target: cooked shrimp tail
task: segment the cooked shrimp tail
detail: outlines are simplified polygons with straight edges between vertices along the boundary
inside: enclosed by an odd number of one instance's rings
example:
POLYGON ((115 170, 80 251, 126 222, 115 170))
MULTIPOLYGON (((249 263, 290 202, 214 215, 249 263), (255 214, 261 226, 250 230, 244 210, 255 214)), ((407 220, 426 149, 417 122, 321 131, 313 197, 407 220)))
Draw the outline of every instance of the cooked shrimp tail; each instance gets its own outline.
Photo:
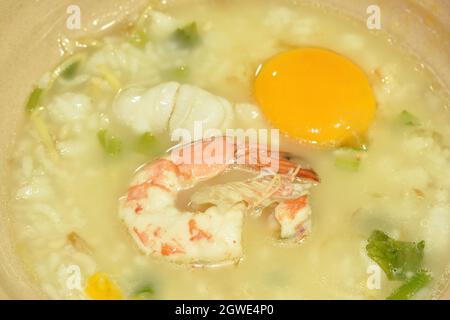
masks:
MULTIPOLYGON (((227 137, 216 137, 191 143, 173 149, 170 155, 156 160, 142 167, 136 174, 126 194, 120 201, 120 214, 133 238, 143 252, 150 255, 162 257, 174 262, 207 265, 238 261, 242 256, 242 247, 241 242, 242 226, 245 213, 253 211, 257 215, 264 208, 276 202, 274 215, 280 226, 280 239, 302 239, 309 231, 310 210, 307 199, 308 189, 318 181, 317 175, 311 169, 304 169, 299 165, 284 159, 278 170, 269 174, 261 172, 271 164, 258 162, 249 164, 237 160, 251 156, 248 152, 239 152, 235 143, 227 137), (191 209, 208 205, 205 210, 180 210, 176 204, 179 193, 197 186, 201 182, 207 182, 223 173, 227 173, 236 169, 254 173, 254 177, 244 180, 214 185, 195 192, 191 198, 191 209), (227 152, 222 149, 211 150, 212 144, 231 147, 231 152, 227 152), (195 150, 201 151, 200 163, 195 157, 195 150), (221 161, 217 163, 211 158, 217 156, 221 161)), ((270 161, 278 161, 277 157, 272 157, 270 161)))

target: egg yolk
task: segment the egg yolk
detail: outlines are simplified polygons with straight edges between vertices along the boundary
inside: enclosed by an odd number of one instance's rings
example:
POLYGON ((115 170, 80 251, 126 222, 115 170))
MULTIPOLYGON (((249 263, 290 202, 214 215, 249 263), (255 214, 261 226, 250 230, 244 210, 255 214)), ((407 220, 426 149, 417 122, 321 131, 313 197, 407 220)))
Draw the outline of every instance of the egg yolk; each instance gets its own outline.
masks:
POLYGON ((301 48, 281 53, 273 57, 259 68, 254 83, 254 91, 255 97, 267 119, 277 128, 292 138, 313 144, 335 146, 345 144, 353 144, 359 142, 367 130, 375 114, 376 104, 367 76, 361 69, 348 59, 338 54, 328 50, 316 48, 301 48))

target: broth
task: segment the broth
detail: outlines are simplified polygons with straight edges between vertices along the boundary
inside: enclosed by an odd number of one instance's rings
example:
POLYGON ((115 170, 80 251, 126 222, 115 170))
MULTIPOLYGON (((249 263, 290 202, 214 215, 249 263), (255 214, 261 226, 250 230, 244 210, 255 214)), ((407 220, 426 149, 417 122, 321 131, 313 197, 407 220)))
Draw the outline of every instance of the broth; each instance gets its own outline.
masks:
MULTIPOLYGON (((446 283, 450 253, 450 222, 449 191, 450 155, 449 98, 419 62, 398 48, 382 34, 370 32, 363 25, 335 13, 314 6, 293 4, 287 1, 196 1, 194 5, 156 5, 146 22, 150 41, 142 48, 132 45, 124 31, 101 39, 101 46, 85 50, 82 64, 71 79, 58 78, 42 97, 42 109, 23 124, 13 152, 10 179, 12 228, 18 252, 34 281, 44 294, 52 298, 85 298, 84 287, 89 276, 96 272, 103 272, 116 282, 127 298, 144 285, 154 287, 154 299, 384 299, 400 284, 381 275, 381 288, 373 290, 367 287, 369 266, 376 264, 366 255, 365 245, 371 232, 377 228, 405 241, 426 241, 424 266, 432 272, 434 281, 415 297, 426 298, 435 296, 440 282, 446 283), (360 166, 355 172, 335 166, 336 151, 305 146, 286 137, 282 138, 281 148, 303 158, 321 175, 321 184, 313 189, 311 197, 313 228, 311 236, 298 246, 285 245, 273 239, 265 218, 246 217, 243 233, 244 257, 237 265, 213 268, 197 268, 178 265, 140 254, 118 216, 118 199, 124 194, 136 168, 156 158, 173 145, 169 132, 158 133, 151 151, 143 155, 136 147, 138 136, 116 119, 110 110, 119 88, 141 85, 149 87, 171 80, 193 84, 231 101, 255 103, 252 91, 254 75, 259 65, 275 54, 289 49, 303 46, 327 48, 350 58, 368 74, 377 100, 377 115, 368 133, 368 150, 360 154, 360 166), (193 21, 198 25, 201 42, 194 50, 181 50, 166 40, 172 31, 193 21), (107 156, 97 140, 100 128, 122 140, 120 156, 107 156), (404 109, 416 116, 421 125, 405 127, 397 119, 404 109), (73 244, 73 233, 80 237, 89 249, 81 249, 73 244), (45 143, 46 131, 54 143, 54 151, 45 143)), ((243 116, 234 125, 244 128, 268 127, 267 120, 243 116)), ((42 77, 39 83, 48 83, 50 73, 42 77)))

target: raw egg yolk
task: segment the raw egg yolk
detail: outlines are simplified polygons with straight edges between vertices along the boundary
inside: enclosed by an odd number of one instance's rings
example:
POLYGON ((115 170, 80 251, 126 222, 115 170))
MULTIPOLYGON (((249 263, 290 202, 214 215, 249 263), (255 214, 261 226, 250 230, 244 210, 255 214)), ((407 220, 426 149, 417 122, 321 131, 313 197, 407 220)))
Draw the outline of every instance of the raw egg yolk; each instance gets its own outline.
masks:
POLYGON ((316 48, 301 48, 282 53, 273 57, 259 68, 254 83, 254 91, 255 97, 267 119, 282 132, 295 139, 313 144, 329 146, 336 146, 344 144, 354 144, 361 141, 375 114, 376 104, 367 76, 362 70, 347 58, 328 50, 316 48))

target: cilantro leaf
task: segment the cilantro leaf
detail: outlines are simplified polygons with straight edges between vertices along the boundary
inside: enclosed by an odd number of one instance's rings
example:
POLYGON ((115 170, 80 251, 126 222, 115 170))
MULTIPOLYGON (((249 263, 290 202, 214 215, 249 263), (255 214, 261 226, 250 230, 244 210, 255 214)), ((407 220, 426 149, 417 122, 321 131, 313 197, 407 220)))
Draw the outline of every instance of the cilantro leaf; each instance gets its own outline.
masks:
POLYGON ((390 237, 381 231, 375 230, 369 238, 366 248, 368 256, 380 266, 386 274, 389 280, 405 280, 410 279, 411 275, 418 271, 421 267, 424 252, 425 242, 421 241, 417 243, 412 242, 398 241, 390 237))

